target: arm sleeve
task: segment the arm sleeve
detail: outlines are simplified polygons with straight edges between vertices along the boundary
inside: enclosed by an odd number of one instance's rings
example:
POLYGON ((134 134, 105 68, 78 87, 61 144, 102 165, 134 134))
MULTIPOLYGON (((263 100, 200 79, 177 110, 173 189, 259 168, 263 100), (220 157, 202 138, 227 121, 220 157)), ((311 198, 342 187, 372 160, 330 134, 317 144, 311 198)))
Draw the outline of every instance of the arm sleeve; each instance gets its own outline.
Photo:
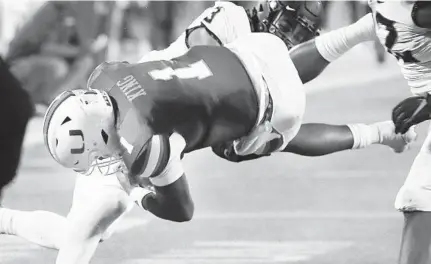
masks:
POLYGON ((325 33, 320 36, 316 38, 315 43, 317 49, 324 59, 330 62, 335 60, 349 50, 358 44, 363 42, 375 40, 376 37, 373 18, 371 12, 363 17, 355 23, 345 27, 325 33))
POLYGON ((160 174, 156 176, 150 178, 151 183, 155 186, 161 187, 166 186, 174 182, 180 178, 184 174, 184 170, 181 161, 181 155, 186 145, 185 139, 177 133, 175 133, 170 136, 169 140, 170 146, 170 156, 167 164, 160 174))
POLYGON ((139 63, 158 60, 170 60, 170 59, 184 55, 188 50, 188 49, 185 42, 185 33, 183 33, 180 37, 167 48, 163 50, 155 50, 148 53, 143 56, 139 61, 139 63))

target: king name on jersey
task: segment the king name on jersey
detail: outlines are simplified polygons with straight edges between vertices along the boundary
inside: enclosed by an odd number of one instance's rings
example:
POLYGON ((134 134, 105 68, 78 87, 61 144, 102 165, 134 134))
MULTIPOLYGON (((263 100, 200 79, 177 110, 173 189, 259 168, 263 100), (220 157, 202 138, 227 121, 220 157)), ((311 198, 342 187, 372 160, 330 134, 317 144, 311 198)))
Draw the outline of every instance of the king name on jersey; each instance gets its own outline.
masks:
POLYGON ((146 95, 146 92, 139 82, 136 79, 133 75, 127 75, 127 76, 118 81, 117 82, 116 84, 119 88, 125 95, 130 102, 131 102, 138 97, 144 95, 146 95))

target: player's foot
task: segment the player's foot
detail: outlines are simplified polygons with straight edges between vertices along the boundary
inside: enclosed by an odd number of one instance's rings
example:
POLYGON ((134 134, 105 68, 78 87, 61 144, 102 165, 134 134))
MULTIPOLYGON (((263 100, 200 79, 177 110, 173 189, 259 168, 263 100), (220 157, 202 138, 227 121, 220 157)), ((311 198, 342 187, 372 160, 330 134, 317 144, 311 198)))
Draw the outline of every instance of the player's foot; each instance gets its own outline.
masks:
POLYGON ((379 132, 380 144, 385 145, 393 149, 395 153, 400 153, 405 151, 409 149, 411 143, 415 141, 417 136, 413 126, 404 134, 395 134, 395 126, 392 121, 384 121, 386 122, 381 122, 373 124, 373 125, 377 126, 379 132))

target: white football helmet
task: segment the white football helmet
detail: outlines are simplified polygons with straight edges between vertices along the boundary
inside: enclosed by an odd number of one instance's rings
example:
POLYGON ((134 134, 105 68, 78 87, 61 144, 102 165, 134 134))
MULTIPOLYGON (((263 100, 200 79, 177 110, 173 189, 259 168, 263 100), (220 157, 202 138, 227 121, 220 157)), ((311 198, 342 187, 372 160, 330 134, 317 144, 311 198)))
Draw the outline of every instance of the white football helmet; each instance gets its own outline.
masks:
POLYGON ((76 90, 63 92, 50 105, 45 115, 43 131, 45 144, 53 158, 60 164, 67 168, 71 168, 80 173, 90 173, 96 166, 100 168, 100 163, 105 163, 109 160, 108 165, 120 160, 122 149, 116 127, 116 118, 113 103, 106 92, 97 90, 89 89, 91 90, 76 90))

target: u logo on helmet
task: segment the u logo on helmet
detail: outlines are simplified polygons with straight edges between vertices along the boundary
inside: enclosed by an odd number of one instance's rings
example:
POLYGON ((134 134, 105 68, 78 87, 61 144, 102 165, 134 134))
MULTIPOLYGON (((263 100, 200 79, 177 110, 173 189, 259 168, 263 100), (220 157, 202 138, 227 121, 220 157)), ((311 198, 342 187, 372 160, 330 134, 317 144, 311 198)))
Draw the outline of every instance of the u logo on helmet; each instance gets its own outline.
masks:
POLYGON ((84 135, 83 134, 82 130, 69 130, 69 135, 72 136, 80 136, 82 140, 82 147, 80 148, 72 148, 71 151, 72 154, 80 154, 84 153, 85 149, 84 135))

